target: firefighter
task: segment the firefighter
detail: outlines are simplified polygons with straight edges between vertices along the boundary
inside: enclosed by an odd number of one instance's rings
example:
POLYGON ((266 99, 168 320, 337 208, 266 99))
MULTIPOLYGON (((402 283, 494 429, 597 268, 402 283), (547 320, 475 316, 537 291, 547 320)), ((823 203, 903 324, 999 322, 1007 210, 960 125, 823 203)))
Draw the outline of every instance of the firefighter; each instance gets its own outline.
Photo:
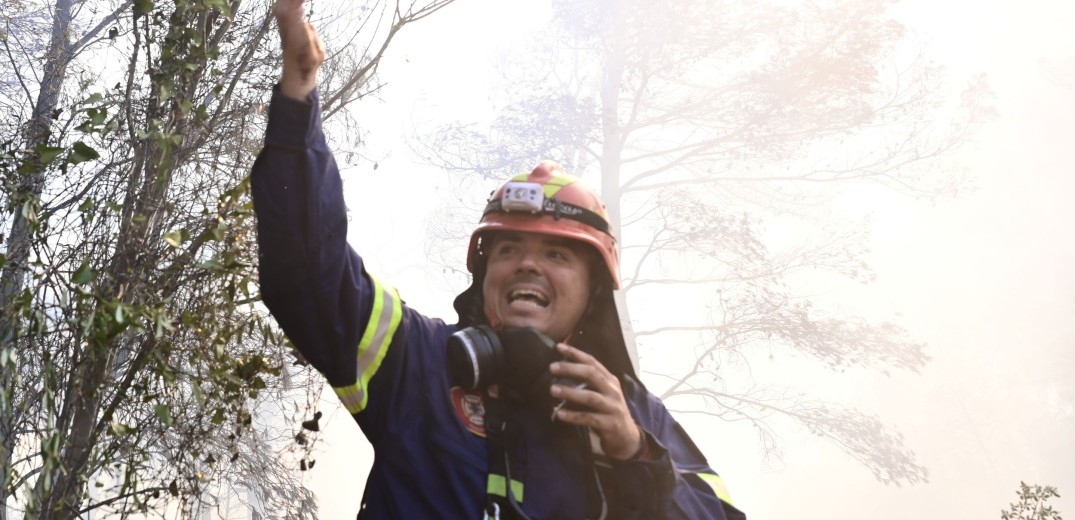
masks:
POLYGON ((264 302, 302 355, 324 375, 377 453, 363 496, 359 519, 412 518, 654 519, 658 518, 741 519, 717 474, 657 398, 638 382, 625 348, 611 294, 618 285, 618 252, 602 203, 594 193, 552 161, 512 179, 494 193, 470 241, 467 262, 474 283, 454 301, 460 320, 452 326, 407 307, 393 287, 368 273, 361 257, 346 243, 347 220, 339 172, 323 135, 315 77, 325 53, 314 29, 302 19, 302 0, 278 0, 274 6, 284 54, 283 75, 273 92, 264 146, 253 167, 252 188, 258 223, 260 285, 264 302))

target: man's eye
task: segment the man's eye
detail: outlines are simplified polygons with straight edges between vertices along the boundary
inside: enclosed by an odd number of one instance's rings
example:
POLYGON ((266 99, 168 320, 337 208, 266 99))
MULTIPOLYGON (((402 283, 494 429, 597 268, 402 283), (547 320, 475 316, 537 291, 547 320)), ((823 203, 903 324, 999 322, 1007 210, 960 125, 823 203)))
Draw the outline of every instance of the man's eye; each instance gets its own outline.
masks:
POLYGON ((562 251, 558 250, 551 250, 549 253, 549 257, 553 259, 560 260, 565 260, 569 257, 562 251))

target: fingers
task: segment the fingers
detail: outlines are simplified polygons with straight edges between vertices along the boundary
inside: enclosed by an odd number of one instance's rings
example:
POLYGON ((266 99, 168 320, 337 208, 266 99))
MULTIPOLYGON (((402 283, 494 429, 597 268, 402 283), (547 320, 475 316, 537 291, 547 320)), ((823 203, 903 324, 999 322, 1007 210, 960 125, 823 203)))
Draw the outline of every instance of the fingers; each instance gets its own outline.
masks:
POLYGON ((273 14, 279 18, 282 16, 289 16, 295 13, 301 13, 303 2, 303 0, 277 0, 274 4, 272 10, 273 14))
POLYGON ((579 349, 565 343, 557 343, 557 351, 566 358, 572 360, 584 363, 595 363, 600 364, 593 356, 579 349))
POLYGON ((286 36, 287 32, 293 27, 297 26, 302 23, 303 19, 302 12, 302 0, 278 0, 273 5, 272 12, 277 21, 278 27, 282 36, 286 36))
POLYGON ((301 7, 302 1, 294 1, 292 6, 279 7, 281 2, 277 3, 273 10, 280 33, 282 45, 286 54, 290 48, 299 49, 308 47, 316 37, 316 32, 310 24, 305 21, 301 7))
POLYGON ((604 395, 589 389, 589 387, 578 388, 564 385, 553 385, 550 390, 550 394, 557 399, 561 399, 573 404, 576 408, 599 413, 606 413, 615 411, 615 401, 606 399, 604 395))
POLYGON ((638 452, 638 447, 643 441, 638 427, 620 395, 618 401, 610 399, 606 396, 587 390, 554 385, 550 392, 554 396, 572 404, 577 409, 561 408, 556 411, 556 419, 564 423, 588 427, 599 437, 604 453, 614 459, 625 460, 638 452))
POLYGON ((550 368, 551 373, 556 376, 569 377, 585 383, 594 390, 603 393, 613 392, 618 395, 622 394, 618 378, 612 374, 593 356, 569 345, 561 343, 556 346, 567 362, 554 363, 550 368))
POLYGON ((280 83, 281 92, 287 96, 298 99, 305 99, 315 87, 317 71, 325 60, 325 48, 314 27, 303 19, 303 0, 278 0, 273 6, 273 13, 277 20, 283 53, 283 73, 280 83))
POLYGON ((281 37, 285 61, 306 59, 310 55, 320 54, 323 58, 323 47, 313 26, 303 19, 302 0, 278 0, 273 7, 273 13, 276 18, 281 37))
POLYGON ((600 414, 589 411, 582 411, 574 409, 562 408, 556 411, 556 418, 563 422, 579 426, 585 426, 594 430, 601 438, 601 432, 611 431, 616 427, 612 417, 607 414, 600 414))
POLYGON ((552 396, 571 404, 573 409, 562 408, 557 411, 556 418, 567 423, 591 428, 601 440, 602 447, 606 454, 616 459, 626 459, 636 452, 640 442, 638 428, 627 406, 619 379, 608 371, 595 357, 569 345, 560 344, 556 347, 565 360, 550 364, 550 371, 554 376, 570 378, 585 383, 586 387, 574 388, 563 385, 552 385, 549 392, 552 396))

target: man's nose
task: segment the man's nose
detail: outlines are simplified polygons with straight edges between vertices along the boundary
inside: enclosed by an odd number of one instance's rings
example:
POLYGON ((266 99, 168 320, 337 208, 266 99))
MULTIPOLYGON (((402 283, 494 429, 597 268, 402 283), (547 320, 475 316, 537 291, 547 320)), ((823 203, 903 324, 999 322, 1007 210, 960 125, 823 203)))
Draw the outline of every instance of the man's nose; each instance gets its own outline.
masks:
POLYGON ((518 265, 517 266, 517 271, 522 272, 537 272, 538 268, 538 252, 531 249, 529 249, 522 252, 520 256, 518 265))

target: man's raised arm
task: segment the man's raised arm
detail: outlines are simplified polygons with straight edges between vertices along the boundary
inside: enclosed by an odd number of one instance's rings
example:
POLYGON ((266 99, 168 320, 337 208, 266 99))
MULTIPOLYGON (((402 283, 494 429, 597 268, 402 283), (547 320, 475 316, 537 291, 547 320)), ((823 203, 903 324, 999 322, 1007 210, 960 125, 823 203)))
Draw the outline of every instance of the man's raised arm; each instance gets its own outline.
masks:
POLYGON ((388 342, 367 340, 371 338, 392 338, 402 313, 398 297, 367 275, 361 258, 347 244, 348 221, 339 171, 323 135, 316 83, 317 71, 325 55, 314 28, 303 20, 301 0, 280 0, 272 7, 279 24, 284 60, 282 79, 273 92, 263 149, 255 160, 251 177, 251 189, 258 222, 259 282, 263 301, 292 342, 313 366, 323 373, 354 415, 366 407, 367 383, 381 361, 388 342))

